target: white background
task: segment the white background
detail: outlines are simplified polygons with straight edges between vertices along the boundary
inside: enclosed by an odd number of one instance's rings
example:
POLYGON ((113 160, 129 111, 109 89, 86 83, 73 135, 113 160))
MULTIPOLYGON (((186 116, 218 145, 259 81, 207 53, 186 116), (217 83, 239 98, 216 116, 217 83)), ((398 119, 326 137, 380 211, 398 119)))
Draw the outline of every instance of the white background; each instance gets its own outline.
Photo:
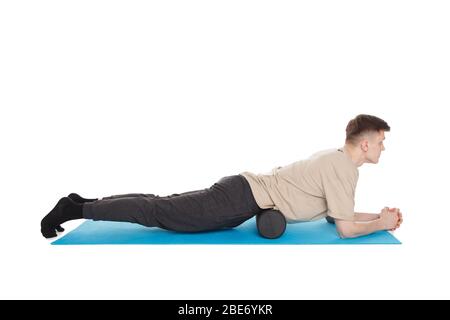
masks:
MULTIPOLYGON (((78 1, 1 1, 0 6, 0 109, 1 165, 0 298, 51 299, 85 298, 110 299, 341 299, 450 298, 448 214, 449 157, 447 108, 450 102, 450 6, 447 1, 231 1, 78 1), (40 235, 39 222, 60 198, 74 191, 88 198, 134 192, 168 194, 206 188, 223 177, 245 171, 260 173, 300 160, 319 150, 343 146, 347 122, 359 113, 375 114, 391 125, 379 165, 361 166, 356 203, 356 211, 377 212, 385 206, 402 208, 405 217, 404 226, 394 234, 404 243, 400 246, 53 246, 40 235)), ((69 231, 82 221, 64 224, 69 231)))

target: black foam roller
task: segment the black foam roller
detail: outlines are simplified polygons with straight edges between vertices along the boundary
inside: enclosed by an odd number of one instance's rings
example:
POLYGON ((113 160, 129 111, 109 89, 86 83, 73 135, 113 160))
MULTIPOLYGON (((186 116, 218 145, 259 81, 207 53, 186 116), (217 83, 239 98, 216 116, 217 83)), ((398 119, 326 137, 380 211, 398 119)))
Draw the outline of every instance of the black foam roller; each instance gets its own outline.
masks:
POLYGON ((326 219, 328 223, 335 224, 335 219, 331 217, 327 216, 326 215, 326 219))
POLYGON ((263 212, 259 213, 256 217, 257 226, 259 234, 264 238, 273 239, 279 238, 286 230, 286 220, 284 216, 280 211, 276 210, 264 210, 263 212))

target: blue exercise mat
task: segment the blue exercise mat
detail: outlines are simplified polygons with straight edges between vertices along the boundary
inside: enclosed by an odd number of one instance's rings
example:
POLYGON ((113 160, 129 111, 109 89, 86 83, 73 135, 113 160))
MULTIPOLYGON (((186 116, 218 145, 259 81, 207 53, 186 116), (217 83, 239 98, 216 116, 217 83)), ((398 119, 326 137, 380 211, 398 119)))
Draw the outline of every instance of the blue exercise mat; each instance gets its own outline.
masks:
POLYGON ((340 239, 334 225, 327 223, 325 219, 312 222, 306 222, 287 225, 286 231, 280 238, 272 240, 263 238, 258 234, 256 226, 256 219, 252 218, 236 228, 217 231, 197 233, 178 233, 156 228, 148 228, 138 224, 123 222, 95 221, 89 220, 51 244, 56 245, 82 245, 105 244, 208 244, 280 244, 395 244, 402 244, 392 234, 386 231, 380 231, 370 235, 349 239, 340 239))

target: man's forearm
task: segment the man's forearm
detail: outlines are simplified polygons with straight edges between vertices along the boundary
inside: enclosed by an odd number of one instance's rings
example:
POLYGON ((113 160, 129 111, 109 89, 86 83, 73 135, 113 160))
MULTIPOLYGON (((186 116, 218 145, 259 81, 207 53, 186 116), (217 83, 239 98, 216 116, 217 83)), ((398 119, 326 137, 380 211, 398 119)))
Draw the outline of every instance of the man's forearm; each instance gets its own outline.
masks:
POLYGON ((356 212, 355 215, 355 221, 370 221, 378 219, 380 217, 379 214, 366 213, 362 213, 356 212))
POLYGON ((367 221, 355 221, 353 224, 352 228, 345 235, 346 238, 352 238, 370 234, 375 232, 377 231, 384 230, 386 229, 381 219, 375 219, 377 220, 367 221))

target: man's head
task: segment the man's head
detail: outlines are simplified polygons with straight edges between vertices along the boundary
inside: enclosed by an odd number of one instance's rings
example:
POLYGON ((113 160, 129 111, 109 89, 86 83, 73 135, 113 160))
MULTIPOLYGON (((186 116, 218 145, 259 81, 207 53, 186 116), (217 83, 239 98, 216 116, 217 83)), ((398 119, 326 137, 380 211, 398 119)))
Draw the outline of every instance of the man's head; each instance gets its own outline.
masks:
POLYGON ((364 114, 360 114, 349 122, 346 129, 346 146, 353 151, 351 152, 357 154, 363 163, 378 163, 382 151, 385 150, 383 142, 385 138, 384 132, 389 132, 391 127, 383 120, 374 116, 364 114))

